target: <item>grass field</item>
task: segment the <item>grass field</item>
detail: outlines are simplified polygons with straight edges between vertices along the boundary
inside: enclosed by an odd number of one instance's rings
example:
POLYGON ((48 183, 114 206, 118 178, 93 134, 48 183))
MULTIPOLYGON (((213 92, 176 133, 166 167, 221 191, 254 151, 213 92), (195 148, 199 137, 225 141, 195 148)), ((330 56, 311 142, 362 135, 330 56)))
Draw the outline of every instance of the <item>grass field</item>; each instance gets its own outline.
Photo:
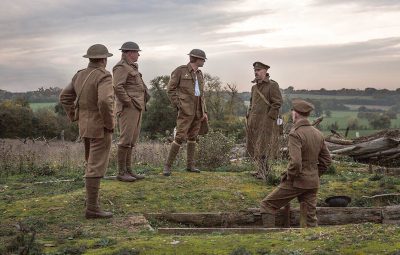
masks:
POLYGON ((44 103, 31 103, 29 104, 31 108, 33 111, 37 111, 38 109, 45 108, 49 108, 54 109, 54 108, 57 103, 55 102, 46 102, 44 103))
MULTIPOLYGON (((71 143, 25 144, 15 141, 6 140, 1 143, 0 149, 8 154, 0 158, 0 162, 8 166, 4 171, 14 171, 12 175, 7 175, 0 180, 0 254, 19 254, 13 248, 27 245, 38 250, 36 254, 152 254, 225 254, 229 255, 258 254, 294 255, 323 254, 393 254, 400 249, 400 227, 396 225, 386 225, 366 223, 337 226, 327 226, 283 232, 244 235, 236 234, 198 234, 182 236, 161 234, 157 232, 158 226, 167 224, 163 222, 150 221, 154 231, 142 225, 135 225, 127 219, 153 212, 234 212, 258 206, 261 199, 275 187, 250 176, 249 169, 239 165, 247 162, 225 166, 225 171, 216 172, 211 169, 205 169, 201 174, 190 174, 180 168, 174 168, 173 175, 167 178, 161 175, 162 166, 152 167, 138 163, 135 167, 146 175, 146 180, 130 183, 126 183, 110 180, 101 180, 101 201, 103 208, 114 213, 114 219, 96 220, 87 220, 83 217, 85 192, 84 187, 82 157, 82 144, 71 143), (46 172, 38 170, 35 161, 39 156, 41 165, 47 165, 46 172), (20 164, 21 160, 32 162, 26 171, 20 164), (17 229, 16 224, 23 225, 30 230, 24 232, 17 229), (34 242, 31 242, 29 231, 36 231, 34 242), (54 183, 45 181, 68 179, 71 181, 54 183), (50 171, 59 164, 69 164, 75 167, 64 166, 50 171), (11 159, 16 160, 15 165, 9 163, 11 159)), ((385 200, 372 200, 362 197, 385 193, 400 193, 400 180, 395 177, 368 174, 367 166, 351 162, 336 162, 333 173, 321 177, 321 187, 318 194, 318 206, 324 205, 324 200, 327 196, 346 194, 352 198, 351 206, 381 206, 399 204, 399 199, 385 200)), ((277 171, 284 171, 286 164, 282 162, 275 165, 277 171)), ((298 207, 298 203, 294 201, 291 206, 298 207)))
MULTIPOLYGON (((329 133, 329 130, 327 130, 327 127, 336 122, 339 126, 339 131, 344 131, 347 127, 350 120, 357 118, 358 111, 331 111, 331 117, 324 117, 324 119, 320 125, 322 128, 325 134, 329 133)), ((358 132, 360 136, 367 135, 378 131, 380 130, 366 129, 360 130, 350 130, 348 137, 353 138, 355 137, 355 133, 358 132)), ((396 119, 391 120, 391 128, 400 128, 400 115, 398 115, 396 119)), ((370 128, 369 123, 367 119, 358 119, 359 125, 364 126, 370 128)), ((310 119, 315 119, 314 117, 310 119)))

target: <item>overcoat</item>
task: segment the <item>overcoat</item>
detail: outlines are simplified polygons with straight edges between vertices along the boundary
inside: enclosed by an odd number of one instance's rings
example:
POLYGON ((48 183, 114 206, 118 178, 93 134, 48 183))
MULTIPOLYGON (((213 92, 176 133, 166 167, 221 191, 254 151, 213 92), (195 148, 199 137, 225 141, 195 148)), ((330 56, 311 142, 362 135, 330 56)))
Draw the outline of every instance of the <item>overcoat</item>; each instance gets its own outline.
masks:
POLYGON ((271 154, 271 151, 269 151, 279 135, 279 131, 277 123, 277 119, 279 114, 279 110, 283 102, 278 83, 268 78, 252 86, 250 104, 247 117, 246 136, 247 150, 251 157, 258 158, 271 154), (263 97, 264 97, 267 101, 266 103, 263 97), (260 93, 264 96, 262 97, 260 93))

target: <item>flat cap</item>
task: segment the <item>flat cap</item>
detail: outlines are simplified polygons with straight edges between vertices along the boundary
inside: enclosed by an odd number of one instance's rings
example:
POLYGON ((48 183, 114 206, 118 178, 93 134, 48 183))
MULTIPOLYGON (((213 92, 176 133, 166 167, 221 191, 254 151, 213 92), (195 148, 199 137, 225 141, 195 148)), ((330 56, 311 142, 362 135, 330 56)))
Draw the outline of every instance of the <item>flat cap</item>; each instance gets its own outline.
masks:
POLYGON ((314 111, 314 105, 304 100, 300 99, 293 99, 292 102, 292 108, 293 110, 302 114, 309 114, 313 109, 314 111))
POLYGON ((254 69, 269 69, 270 67, 270 66, 258 61, 254 62, 253 65, 254 69))

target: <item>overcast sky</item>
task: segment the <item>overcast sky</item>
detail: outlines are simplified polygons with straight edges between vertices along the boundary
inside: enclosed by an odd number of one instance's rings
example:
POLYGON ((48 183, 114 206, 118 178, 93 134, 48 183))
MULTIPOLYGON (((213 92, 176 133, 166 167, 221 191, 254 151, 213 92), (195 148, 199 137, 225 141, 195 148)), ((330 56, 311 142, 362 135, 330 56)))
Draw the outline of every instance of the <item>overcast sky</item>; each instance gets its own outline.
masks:
POLYGON ((82 58, 89 46, 96 43, 103 43, 115 55, 108 60, 108 71, 120 58, 120 47, 124 41, 133 41, 139 44, 142 50, 138 63, 146 83, 156 76, 170 74, 175 67, 188 62, 187 54, 193 47, 205 50, 208 59, 202 71, 219 76, 224 83, 235 83, 241 91, 249 91, 253 77, 252 62, 261 61, 271 66, 270 75, 283 89, 293 85, 297 89, 317 89, 364 88, 369 87, 393 89, 400 88, 400 0, 304 0, 300 1, 216 0, 197 1, 169 0, 160 1, 112 0, 3 0, 0 12, 0 89, 15 91, 35 90, 40 87, 65 87, 76 71, 87 66, 87 59, 82 58))

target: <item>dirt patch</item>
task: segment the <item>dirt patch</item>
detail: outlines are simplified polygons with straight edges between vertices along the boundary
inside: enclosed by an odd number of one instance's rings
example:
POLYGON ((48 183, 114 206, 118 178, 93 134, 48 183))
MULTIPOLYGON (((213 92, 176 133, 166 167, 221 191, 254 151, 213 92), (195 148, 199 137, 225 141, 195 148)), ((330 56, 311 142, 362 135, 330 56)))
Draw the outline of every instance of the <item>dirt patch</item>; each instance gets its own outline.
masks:
POLYGON ((128 229, 129 231, 136 232, 145 229, 149 230, 153 230, 146 218, 142 215, 129 215, 131 216, 114 218, 113 221, 113 225, 114 225, 120 228, 128 229))

